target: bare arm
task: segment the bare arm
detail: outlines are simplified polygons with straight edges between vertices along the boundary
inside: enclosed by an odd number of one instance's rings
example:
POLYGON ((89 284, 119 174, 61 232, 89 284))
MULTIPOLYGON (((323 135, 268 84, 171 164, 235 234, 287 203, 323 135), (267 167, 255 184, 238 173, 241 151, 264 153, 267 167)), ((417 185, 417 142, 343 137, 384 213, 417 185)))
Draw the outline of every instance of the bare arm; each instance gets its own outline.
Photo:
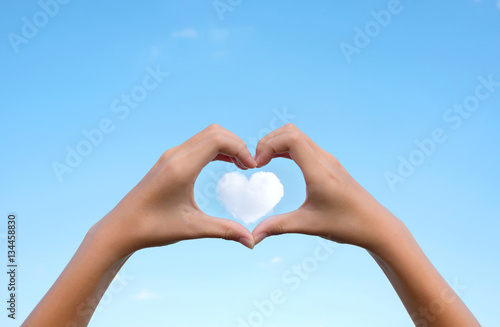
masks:
POLYGON ((24 327, 81 327, 87 325, 93 314, 99 301, 120 268, 135 251, 148 247, 168 245, 183 240, 210 237, 237 241, 248 247, 253 248, 253 236, 246 228, 233 221, 208 216, 199 209, 194 200, 193 189, 195 181, 202 168, 212 160, 220 160, 233 162, 242 169, 253 168, 256 164, 246 147, 243 141, 228 131, 216 125, 212 125, 182 144, 165 152, 156 164, 133 190, 109 213, 91 228, 73 257, 58 279, 22 325, 24 327))
POLYGON ((372 251, 368 250, 387 276, 403 303, 411 318, 417 326, 480 326, 473 315, 454 291, 442 277, 425 255, 409 231, 403 223, 395 220, 391 238, 387 243, 372 251))
POLYGON ((474 316, 429 261, 405 225, 378 202, 349 175, 336 158, 322 149, 291 123, 265 136, 257 146, 256 161, 259 166, 265 166, 273 157, 285 157, 294 160, 303 172, 307 188, 306 200, 300 208, 292 212, 268 218, 259 224, 253 232, 257 244, 267 236, 288 233, 299 233, 320 236, 337 242, 350 244, 362 247, 369 251, 386 274, 416 325, 437 327, 446 326, 480 326, 474 316))
POLYGON ((99 235, 98 229, 94 226, 89 231, 75 254, 55 283, 27 319, 22 326, 63 326, 67 327, 86 326, 90 320, 101 298, 109 285, 129 256, 121 257, 111 251, 104 235, 99 235))

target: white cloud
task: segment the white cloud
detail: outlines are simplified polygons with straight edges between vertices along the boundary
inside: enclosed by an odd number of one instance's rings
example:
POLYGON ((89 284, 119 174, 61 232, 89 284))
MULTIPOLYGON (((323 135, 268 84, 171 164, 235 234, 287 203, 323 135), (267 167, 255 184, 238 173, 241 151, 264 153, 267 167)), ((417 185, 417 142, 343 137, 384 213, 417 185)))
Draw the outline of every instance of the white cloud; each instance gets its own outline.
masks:
POLYGON ((152 292, 150 292, 146 290, 143 290, 137 294, 134 298, 134 300, 138 301, 149 300, 157 300, 162 298, 159 294, 152 292))
POLYGON ((256 268, 261 269, 269 269, 283 262, 284 260, 284 258, 280 256, 277 256, 273 257, 267 261, 259 262, 256 264, 256 268))
POLYGON ((197 30, 193 28, 186 28, 186 29, 175 31, 171 33, 171 37, 176 38, 183 38, 194 39, 198 37, 199 36, 197 30))
POLYGON ((277 256, 275 257, 273 257, 270 261, 271 264, 277 264, 283 261, 284 260, 283 257, 277 256))
POLYGON ((264 216, 272 212, 273 208, 277 205, 284 195, 284 188, 277 176, 271 172, 260 172, 253 174, 249 180, 241 172, 231 172, 222 176, 217 185, 217 190, 218 198, 230 213, 236 218, 241 220, 247 224, 253 223, 264 216))

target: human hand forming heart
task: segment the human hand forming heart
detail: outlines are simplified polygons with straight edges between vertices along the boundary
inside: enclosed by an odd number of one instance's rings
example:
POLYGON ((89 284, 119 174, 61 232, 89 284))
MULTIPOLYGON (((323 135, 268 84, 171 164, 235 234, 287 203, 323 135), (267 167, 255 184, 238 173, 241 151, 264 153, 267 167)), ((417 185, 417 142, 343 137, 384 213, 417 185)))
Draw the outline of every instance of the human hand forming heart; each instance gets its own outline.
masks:
MULTIPOLYGON (((272 132, 259 141, 254 158, 249 152, 243 141, 232 133, 217 125, 210 126, 184 143, 165 152, 159 160, 138 185, 99 223, 103 229, 119 227, 124 233, 116 240, 122 256, 142 248, 170 244, 183 240, 210 237, 237 241, 250 248, 268 236, 286 233, 298 233, 321 236, 332 240, 364 246, 374 245, 381 237, 379 233, 388 222, 377 214, 384 210, 347 172, 333 156, 322 149, 291 123, 272 132), (291 158, 302 170, 307 188, 306 200, 297 210, 265 219, 251 232, 235 221, 208 216, 195 203, 193 186, 202 168, 215 159, 230 162, 244 170, 265 166, 275 157, 291 158)), ((267 213, 277 204, 283 195, 282 184, 268 174, 258 173, 248 182, 244 176, 232 175, 227 186, 219 182, 219 195, 231 201, 225 202, 227 209, 236 217, 246 222, 254 222, 267 213), (257 181, 264 181, 270 189, 260 192, 252 188, 257 181)))
MULTIPOLYGON (((322 149, 296 127, 289 124, 272 132, 259 141, 254 158, 252 157, 243 141, 232 133, 216 125, 212 125, 184 143, 165 152, 139 184, 109 213, 90 229, 77 252, 53 287, 21 326, 87 326, 99 300, 119 269, 135 251, 148 247, 165 245, 184 240, 211 237, 237 241, 250 248, 270 235, 297 233, 320 236, 334 241, 358 245, 368 250, 386 273, 410 313, 432 305, 445 294, 452 300, 440 305, 441 315, 433 321, 433 326, 479 326, 478 322, 430 263, 404 225, 381 205, 353 179, 334 157, 322 149), (276 156, 291 159, 301 168, 306 186, 306 200, 297 210, 268 218, 259 223, 252 233, 238 222, 209 216, 202 212, 194 200, 194 184, 202 168, 215 159, 231 162, 243 170, 265 166, 276 156), (82 304, 92 302, 87 310, 81 310, 82 304)), ((283 195, 283 188, 275 176, 268 173, 257 173, 248 181, 244 175, 232 174, 219 184, 219 194, 232 201, 225 202, 228 210, 235 216, 247 222, 254 222, 273 208, 283 195), (258 189, 259 182, 264 181, 268 188, 258 189)))

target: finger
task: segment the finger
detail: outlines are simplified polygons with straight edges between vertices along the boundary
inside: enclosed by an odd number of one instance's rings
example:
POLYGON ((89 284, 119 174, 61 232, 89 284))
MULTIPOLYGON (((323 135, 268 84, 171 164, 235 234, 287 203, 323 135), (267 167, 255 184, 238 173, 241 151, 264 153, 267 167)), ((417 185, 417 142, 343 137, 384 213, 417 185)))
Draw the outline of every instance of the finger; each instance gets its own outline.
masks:
MULTIPOLYGON (((314 150, 318 150, 322 149, 295 125, 291 123, 289 123, 269 133, 260 140, 260 141, 265 142, 269 139, 270 139, 284 133, 291 132, 295 132, 299 133, 314 150)), ((257 149, 258 151, 258 146, 257 149)))
POLYGON ((234 157, 230 157, 233 163, 239 168, 243 170, 247 170, 249 169, 245 167, 238 159, 234 157))
POLYGON ((201 131, 194 135, 183 143, 181 144, 187 148, 191 148, 197 144, 198 144, 208 137, 208 135, 215 133, 222 133, 228 135, 235 135, 229 131, 221 126, 217 124, 211 124, 201 131))
POLYGON ((289 153, 288 152, 286 153, 275 154, 273 157, 274 158, 279 158, 279 157, 283 158, 292 159, 289 153))
MULTIPOLYGON (((283 153, 275 154, 274 153, 273 158, 286 158, 292 160, 292 159, 289 153, 287 152, 288 153, 283 153)), ((253 157, 256 158, 256 156, 253 157)))
POLYGON ((306 179, 315 177, 319 172, 318 167, 320 163, 316 153, 305 140, 299 133, 291 132, 280 134, 263 142, 258 150, 256 160, 259 168, 266 165, 277 155, 286 157, 288 152, 289 157, 293 159, 301 169, 306 179))
POLYGON ((218 154, 212 161, 222 161, 230 163, 234 163, 232 159, 230 159, 232 158, 222 154, 218 154))
POLYGON ((264 220, 255 227, 252 233, 254 237, 256 245, 269 236, 278 235, 289 233, 297 233, 311 235, 315 235, 312 229, 308 227, 311 223, 312 216, 306 210, 298 209, 288 213, 272 216, 264 220))
POLYGON ((234 163, 238 168, 245 170, 249 169, 245 167, 236 159, 237 158, 227 156, 227 155, 222 154, 218 154, 212 161, 222 161, 230 163, 234 163))
POLYGON ((226 135, 235 139, 237 139, 244 143, 237 135, 230 131, 217 124, 211 124, 203 130, 192 137, 182 144, 187 148, 191 148, 208 138, 209 138, 215 134, 219 134, 226 135))
MULTIPOLYGON (((190 138, 181 144, 167 150, 164 154, 168 153, 168 157, 172 158, 189 150, 194 147, 198 144, 206 139, 211 135, 215 133, 223 134, 237 138, 237 136, 226 129, 216 124, 212 124, 207 127, 190 138)), ((221 155, 213 159, 233 163, 233 161, 227 156, 221 155)))
POLYGON ((232 240, 238 242, 251 249, 254 247, 254 241, 252 233, 246 228, 240 224, 234 221, 205 215, 199 221, 202 232, 200 235, 200 238, 221 238, 227 240, 232 240))
POLYGON ((198 174, 202 168, 220 154, 230 157, 235 157, 244 168, 255 168, 257 165, 253 157, 252 157, 245 144, 240 138, 220 133, 215 133, 208 137, 190 150, 187 154, 190 159, 186 166, 187 169, 198 174))

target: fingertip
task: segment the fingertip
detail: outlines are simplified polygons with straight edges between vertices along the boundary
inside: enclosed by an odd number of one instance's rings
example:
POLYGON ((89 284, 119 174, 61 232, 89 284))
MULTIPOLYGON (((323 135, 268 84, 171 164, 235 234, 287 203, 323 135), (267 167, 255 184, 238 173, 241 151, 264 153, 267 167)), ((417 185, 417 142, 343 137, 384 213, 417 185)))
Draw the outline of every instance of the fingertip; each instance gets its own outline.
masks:
POLYGON ((231 157, 231 160, 238 168, 242 170, 246 170, 248 169, 239 159, 235 157, 231 157))
POLYGON ((258 244, 263 240, 269 236, 267 233, 263 232, 264 233, 261 233, 254 238, 255 239, 254 244, 254 246, 258 244))
POLYGON ((257 161, 256 160, 257 168, 260 168, 266 166, 270 161, 270 159, 267 160, 265 159, 261 156, 260 155, 257 161))
POLYGON ((253 157, 256 164, 256 168, 260 168, 266 165, 269 162, 265 162, 265 155, 262 154, 262 150, 261 147, 258 146, 255 154, 253 157))
POLYGON ((248 238, 242 237, 237 241, 246 247, 250 249, 253 249, 255 245, 255 243, 253 239, 252 240, 248 238))
POLYGON ((246 151, 246 153, 241 156, 240 155, 237 159, 241 164, 243 166, 248 169, 252 169, 257 167, 257 162, 256 162, 254 157, 249 153, 251 152, 246 151))
POLYGON ((251 165, 247 167, 250 168, 254 168, 258 167, 258 165, 256 160, 253 156, 252 157, 250 153, 249 156, 250 154, 249 159, 249 161, 251 165))
POLYGON ((262 147, 256 154, 257 158, 256 159, 257 167, 261 167, 265 166, 271 161, 274 154, 275 154, 274 150, 270 147, 262 147))
POLYGON ((262 157, 261 153, 256 153, 254 157, 254 161, 255 161, 257 169, 258 168, 262 168, 260 167, 264 166, 263 161, 263 155, 262 157))

